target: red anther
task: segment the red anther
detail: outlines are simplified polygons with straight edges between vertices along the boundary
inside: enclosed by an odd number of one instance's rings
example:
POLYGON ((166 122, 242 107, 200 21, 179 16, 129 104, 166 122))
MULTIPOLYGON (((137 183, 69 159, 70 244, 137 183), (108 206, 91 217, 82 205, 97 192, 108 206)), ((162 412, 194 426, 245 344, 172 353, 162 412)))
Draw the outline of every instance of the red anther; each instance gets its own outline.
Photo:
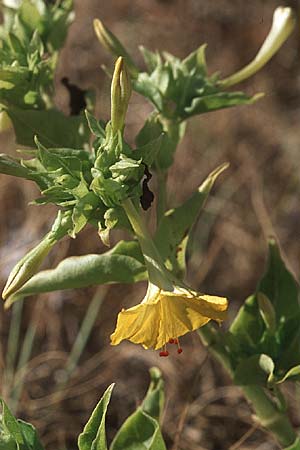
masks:
POLYGON ((174 344, 178 344, 178 339, 174 339, 174 344))
POLYGON ((169 352, 167 351, 161 351, 159 354, 160 357, 165 357, 169 356, 169 352))
POLYGON ((177 353, 180 354, 184 351, 183 350, 181 347, 177 349, 177 353))
POLYGON ((175 342, 176 341, 172 338, 169 339, 169 344, 174 344, 175 342))

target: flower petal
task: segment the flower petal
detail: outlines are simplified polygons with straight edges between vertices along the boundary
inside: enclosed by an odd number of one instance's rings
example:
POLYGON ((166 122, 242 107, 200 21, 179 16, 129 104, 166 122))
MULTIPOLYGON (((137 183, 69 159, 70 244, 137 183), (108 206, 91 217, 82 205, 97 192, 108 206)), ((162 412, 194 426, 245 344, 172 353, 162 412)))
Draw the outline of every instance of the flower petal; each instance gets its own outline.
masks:
POLYGON ((111 336, 111 341, 112 345, 118 345, 122 340, 127 339, 134 343, 141 344, 146 348, 155 347, 159 330, 160 314, 160 308, 159 303, 154 302, 152 303, 142 303, 127 310, 122 310, 119 314, 115 331, 111 336))
POLYGON ((127 310, 124 310, 119 313, 115 332, 111 336, 112 345, 118 345, 122 340, 127 339, 134 343, 141 344, 146 348, 152 348, 157 349, 161 348, 172 338, 179 337, 204 325, 212 319, 218 321, 224 320, 228 303, 226 298, 207 295, 197 295, 190 291, 181 289, 175 293, 171 292, 162 291, 154 296, 155 301, 149 301, 149 298, 144 302, 127 310))

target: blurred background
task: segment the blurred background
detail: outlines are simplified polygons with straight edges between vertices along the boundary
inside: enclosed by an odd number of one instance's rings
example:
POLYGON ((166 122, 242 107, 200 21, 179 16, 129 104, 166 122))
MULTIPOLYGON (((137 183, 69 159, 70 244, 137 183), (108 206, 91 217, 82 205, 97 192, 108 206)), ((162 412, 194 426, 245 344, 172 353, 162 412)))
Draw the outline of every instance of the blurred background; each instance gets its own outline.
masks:
MULTIPOLYGON (((250 407, 219 365, 207 355, 195 332, 182 338, 183 354, 164 358, 126 342, 111 348, 109 341, 120 308, 135 305, 144 294, 145 284, 132 287, 121 285, 55 293, 32 298, 13 310, 5 311, 0 306, 0 385, 5 398, 11 398, 17 414, 35 425, 47 450, 75 450, 77 436, 104 390, 112 382, 117 382, 107 416, 108 441, 142 399, 149 381, 148 370, 155 365, 163 372, 166 384, 166 410, 163 422, 163 431, 169 450, 271 450, 279 448, 269 435, 255 424, 250 407), (83 337, 73 346, 84 317, 88 323, 97 314, 96 324, 84 346, 83 337), (15 356, 27 364, 14 368, 15 356), (10 331, 15 339, 8 339, 10 331)), ((255 104, 212 113, 189 120, 186 136, 181 144, 169 177, 170 205, 174 205, 187 198, 213 168, 228 160, 231 167, 219 179, 204 212, 198 221, 190 248, 188 281, 194 288, 204 292, 226 296, 230 299, 230 322, 242 302, 254 291, 266 259, 266 237, 276 235, 292 270, 299 279, 300 265, 300 157, 300 89, 299 26, 280 51, 263 70, 239 87, 249 94, 264 92, 266 96, 255 104)), ((67 115, 69 111, 68 92, 61 82, 63 76, 84 90, 95 89, 97 101, 96 116, 106 121, 110 116, 110 82, 100 67, 103 63, 112 68, 113 60, 98 43, 93 31, 92 20, 97 16, 117 35, 141 66, 143 61, 137 47, 142 44, 152 50, 166 50, 182 58, 204 42, 208 44, 207 59, 210 72, 220 71, 224 77, 239 69, 254 57, 271 27, 273 9, 285 3, 276 1, 206 0, 75 0, 76 17, 61 55, 56 78, 57 88, 56 103, 67 115)), ((0 175, 0 285, 1 291, 12 267, 46 232, 54 217, 55 207, 27 206, 39 194, 31 182, 0 175)), ((66 256, 104 251, 95 231, 87 226, 76 240, 65 239, 49 256, 46 267, 53 267, 66 256)), ((126 137, 131 144, 152 107, 137 94, 133 94, 127 118, 126 137)), ((295 426, 300 426, 299 394, 288 387, 287 394, 291 402, 291 417, 295 426)), ((1 151, 14 156, 16 151, 13 135, 7 132, 0 137, 1 151)), ((284 2, 299 9, 295 2, 284 2)))

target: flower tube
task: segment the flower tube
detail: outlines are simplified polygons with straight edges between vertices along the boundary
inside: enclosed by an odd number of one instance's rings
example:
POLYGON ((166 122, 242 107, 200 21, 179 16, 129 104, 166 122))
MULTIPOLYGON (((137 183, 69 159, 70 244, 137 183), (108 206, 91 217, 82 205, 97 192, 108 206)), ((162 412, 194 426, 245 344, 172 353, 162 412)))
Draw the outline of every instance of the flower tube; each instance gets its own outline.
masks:
POLYGON ((229 87, 238 83, 250 77, 260 70, 273 56, 280 48, 292 32, 296 24, 296 18, 292 9, 288 7, 279 7, 274 11, 272 26, 268 35, 255 58, 247 65, 239 71, 219 82, 219 85, 223 87, 229 87))

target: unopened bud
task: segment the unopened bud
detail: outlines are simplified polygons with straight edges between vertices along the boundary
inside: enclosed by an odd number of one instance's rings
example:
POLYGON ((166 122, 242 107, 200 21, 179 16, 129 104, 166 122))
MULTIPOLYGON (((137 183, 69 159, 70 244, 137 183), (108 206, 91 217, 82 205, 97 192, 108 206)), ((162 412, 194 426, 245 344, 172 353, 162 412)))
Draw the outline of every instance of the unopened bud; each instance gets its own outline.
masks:
POLYGON ((71 212, 69 211, 64 213, 59 212, 57 217, 50 231, 44 237, 40 243, 26 254, 16 265, 12 270, 2 293, 2 297, 6 302, 6 306, 8 307, 13 303, 12 296, 35 274, 46 257, 56 242, 64 236, 70 228, 71 212))
POLYGON ((276 314, 273 306, 271 302, 267 296, 261 292, 257 293, 257 297, 260 313, 266 326, 271 333, 273 334, 276 330, 276 314))
POLYGON ((288 7, 279 7, 274 11, 272 26, 268 35, 254 60, 242 69, 231 76, 223 80, 221 80, 219 84, 223 87, 229 87, 242 81, 250 77, 262 68, 273 56, 280 48, 292 32, 296 24, 296 16, 292 9, 288 7))
POLYGON ((138 68, 137 68, 132 59, 121 43, 115 35, 98 19, 94 19, 93 23, 95 32, 100 42, 104 48, 117 57, 121 56, 125 59, 130 73, 132 77, 136 78, 139 72, 138 68))
POLYGON ((119 57, 115 64, 115 68, 112 80, 111 91, 111 119, 112 129, 114 132, 123 130, 125 121, 125 118, 131 94, 131 82, 129 73, 127 69, 126 64, 123 58, 119 57))
POLYGON ((55 242, 46 235, 44 239, 18 262, 11 272, 8 279, 3 291, 2 296, 5 301, 7 299, 22 287, 36 272, 41 264, 49 253, 55 242))

